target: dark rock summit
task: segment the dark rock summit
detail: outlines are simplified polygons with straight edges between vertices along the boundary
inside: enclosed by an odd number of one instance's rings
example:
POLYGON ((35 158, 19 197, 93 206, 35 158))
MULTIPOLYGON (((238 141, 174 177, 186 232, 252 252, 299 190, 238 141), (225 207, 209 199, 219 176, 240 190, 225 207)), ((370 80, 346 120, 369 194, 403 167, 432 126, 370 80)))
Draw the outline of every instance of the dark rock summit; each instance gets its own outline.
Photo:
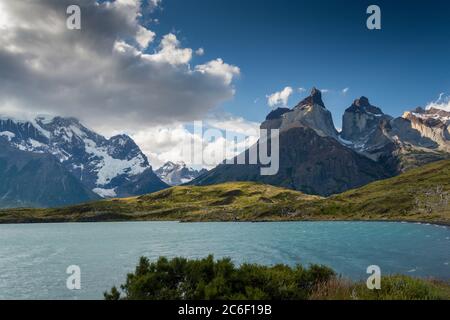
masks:
POLYGON ((356 99, 353 103, 346 111, 351 112, 371 113, 375 115, 382 115, 384 114, 381 109, 375 106, 371 105, 368 98, 363 96, 358 99, 356 99))
POLYGON ((266 120, 271 120, 280 119, 282 115, 286 113, 291 111, 291 109, 287 108, 278 108, 272 111, 267 115, 266 120))
POLYGON ((331 136, 332 137, 337 138, 337 132, 334 126, 331 113, 324 105, 321 97, 321 93, 317 89, 313 88, 310 96, 305 99, 292 109, 288 111, 287 110, 279 111, 279 118, 271 117, 261 124, 261 129, 278 129, 281 131, 285 131, 295 127, 305 127, 313 129, 317 134, 323 137, 331 136))
POLYGON ((325 105, 322 100, 322 95, 321 91, 314 87, 313 87, 309 96, 303 100, 299 103, 297 105, 295 108, 301 108, 305 106, 318 105, 323 107, 324 109, 325 107, 325 105))

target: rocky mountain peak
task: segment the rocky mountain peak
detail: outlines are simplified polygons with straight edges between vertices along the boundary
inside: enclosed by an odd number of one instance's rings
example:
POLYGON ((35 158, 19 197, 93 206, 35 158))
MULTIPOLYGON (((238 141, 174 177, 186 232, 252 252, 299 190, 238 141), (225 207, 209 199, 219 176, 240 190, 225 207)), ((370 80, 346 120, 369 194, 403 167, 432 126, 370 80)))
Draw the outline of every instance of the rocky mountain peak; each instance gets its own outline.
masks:
POLYGON ((279 108, 273 111, 267 116, 266 121, 262 123, 261 128, 264 129, 277 129, 284 131, 299 127, 306 127, 314 130, 318 134, 323 137, 332 137, 337 139, 337 132, 334 126, 331 113, 325 106, 322 100, 321 91, 315 88, 312 88, 310 96, 304 99, 292 109, 284 108, 279 108))
POLYGON ((300 102, 295 108, 301 108, 306 106, 310 106, 317 105, 322 106, 324 109, 325 107, 324 103, 322 99, 322 94, 320 90, 314 87, 313 87, 309 96, 300 102))
POLYGON ((343 128, 341 134, 343 141, 349 142, 356 150, 365 152, 371 149, 377 149, 378 146, 385 143, 385 138, 382 134, 383 128, 385 128, 386 123, 392 119, 390 116, 384 114, 380 108, 372 105, 367 97, 363 96, 355 100, 350 107, 346 109, 343 118, 343 128))
POLYGON ((382 115, 384 114, 381 109, 375 106, 371 105, 371 104, 368 98, 364 96, 361 96, 361 97, 355 100, 354 101, 352 105, 345 111, 347 112, 351 112, 366 113, 376 115, 382 115))
POLYGON ((203 174, 207 172, 205 168, 199 171, 187 166, 183 161, 174 162, 168 161, 161 167, 157 170, 155 172, 159 178, 169 185, 175 186, 187 183, 193 180, 203 174))
POLYGON ((367 97, 363 96, 359 97, 361 98, 355 100, 354 103, 356 106, 361 107, 366 107, 370 106, 369 99, 367 97))

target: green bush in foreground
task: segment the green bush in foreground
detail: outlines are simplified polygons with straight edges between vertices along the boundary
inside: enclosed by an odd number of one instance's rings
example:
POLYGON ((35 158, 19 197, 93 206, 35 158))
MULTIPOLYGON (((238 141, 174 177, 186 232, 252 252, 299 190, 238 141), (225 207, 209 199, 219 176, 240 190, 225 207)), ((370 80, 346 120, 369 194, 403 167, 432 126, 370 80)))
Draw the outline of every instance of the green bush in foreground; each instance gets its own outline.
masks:
MULTIPOLYGON (((156 263, 150 263, 147 258, 141 258, 134 274, 128 274, 126 282, 122 287, 125 295, 124 299, 139 300, 206 300, 210 299, 231 300, 249 299, 253 300, 266 299, 276 299, 281 300, 293 299, 297 300, 306 299, 320 283, 324 283, 335 276, 332 270, 324 266, 312 265, 307 269, 300 266, 293 268, 283 265, 278 265, 269 267, 253 264, 244 264, 237 268, 228 258, 215 261, 212 256, 199 260, 189 260, 182 258, 175 258, 171 260, 161 257, 156 263)), ((121 298, 119 292, 116 288, 112 288, 111 292, 105 294, 105 298, 112 300, 121 298)))
POLYGON ((175 258, 171 260, 162 257, 156 262, 152 263, 146 258, 142 257, 134 273, 128 274, 126 283, 121 286, 122 293, 114 286, 110 292, 104 292, 105 299, 110 300, 126 299, 133 300, 207 300, 211 299, 222 300, 304 300, 309 299, 322 300, 326 299, 335 300, 429 300, 450 299, 450 287, 448 283, 413 278, 405 276, 394 276, 382 277, 382 290, 368 290, 365 283, 359 282, 355 283, 338 277, 329 267, 315 265, 305 268, 299 265, 293 268, 285 265, 265 266, 254 264, 244 264, 237 267, 227 258, 215 261, 212 256, 199 260, 190 260, 183 258, 175 258))

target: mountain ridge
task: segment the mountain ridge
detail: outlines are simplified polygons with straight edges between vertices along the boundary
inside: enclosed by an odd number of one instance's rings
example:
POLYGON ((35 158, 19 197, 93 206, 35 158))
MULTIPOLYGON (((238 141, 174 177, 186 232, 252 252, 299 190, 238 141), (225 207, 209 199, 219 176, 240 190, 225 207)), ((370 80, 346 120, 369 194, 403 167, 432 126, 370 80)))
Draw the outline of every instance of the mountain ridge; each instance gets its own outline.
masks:
POLYGON ((207 185, 232 181, 256 181, 289 188, 311 194, 326 196, 346 191, 380 179, 394 176, 413 168, 428 163, 445 159, 450 157, 447 151, 450 146, 449 131, 450 114, 443 111, 430 110, 421 112, 429 119, 417 121, 425 129, 413 124, 413 120, 405 117, 394 118, 383 113, 382 109, 371 104, 368 98, 363 96, 355 100, 350 107, 346 109, 343 115, 343 128, 340 133, 335 128, 330 111, 326 109, 320 90, 313 88, 310 95, 292 108, 278 108, 269 113, 260 128, 269 130, 276 129, 280 130, 280 170, 277 175, 269 177, 257 175, 258 165, 237 165, 221 164, 204 175, 192 181, 192 185, 207 185))
POLYGON ((126 197, 161 190, 169 186, 161 181, 152 170, 147 158, 133 140, 128 135, 117 135, 108 139, 85 127, 77 119, 73 118, 39 116, 33 119, 22 120, 0 117, 0 140, 14 149, 33 154, 44 154, 52 157, 61 164, 63 168, 80 182, 84 186, 101 197, 126 197))

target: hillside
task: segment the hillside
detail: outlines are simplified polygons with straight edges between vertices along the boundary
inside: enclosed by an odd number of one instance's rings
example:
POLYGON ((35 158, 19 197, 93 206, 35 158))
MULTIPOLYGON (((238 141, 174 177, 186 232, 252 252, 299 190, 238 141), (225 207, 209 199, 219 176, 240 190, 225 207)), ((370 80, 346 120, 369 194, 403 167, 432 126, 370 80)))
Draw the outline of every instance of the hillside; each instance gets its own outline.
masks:
POLYGON ((296 191, 250 182, 240 182, 201 187, 195 186, 181 186, 142 196, 123 199, 113 199, 58 209, 21 209, 0 211, 0 223, 86 221, 169 220, 196 221, 265 221, 288 220, 381 220, 426 221, 450 224, 450 160, 445 160, 414 169, 393 178, 375 182, 360 188, 327 198, 306 195, 296 191))
POLYGON ((151 220, 211 220, 224 221, 245 220, 257 220, 276 215, 289 213, 293 209, 292 204, 301 205, 321 198, 314 196, 305 195, 299 192, 272 186, 249 182, 238 182, 203 187, 185 186, 180 186, 143 196, 120 199, 111 199, 58 209, 14 209, 0 211, 0 223, 17 222, 51 222, 102 221, 151 220))
POLYGON ((371 183, 363 187, 330 197, 324 200, 312 202, 304 207, 303 219, 318 217, 322 219, 377 219, 415 220, 419 221, 450 222, 450 160, 444 160, 411 170, 396 177, 371 183))

